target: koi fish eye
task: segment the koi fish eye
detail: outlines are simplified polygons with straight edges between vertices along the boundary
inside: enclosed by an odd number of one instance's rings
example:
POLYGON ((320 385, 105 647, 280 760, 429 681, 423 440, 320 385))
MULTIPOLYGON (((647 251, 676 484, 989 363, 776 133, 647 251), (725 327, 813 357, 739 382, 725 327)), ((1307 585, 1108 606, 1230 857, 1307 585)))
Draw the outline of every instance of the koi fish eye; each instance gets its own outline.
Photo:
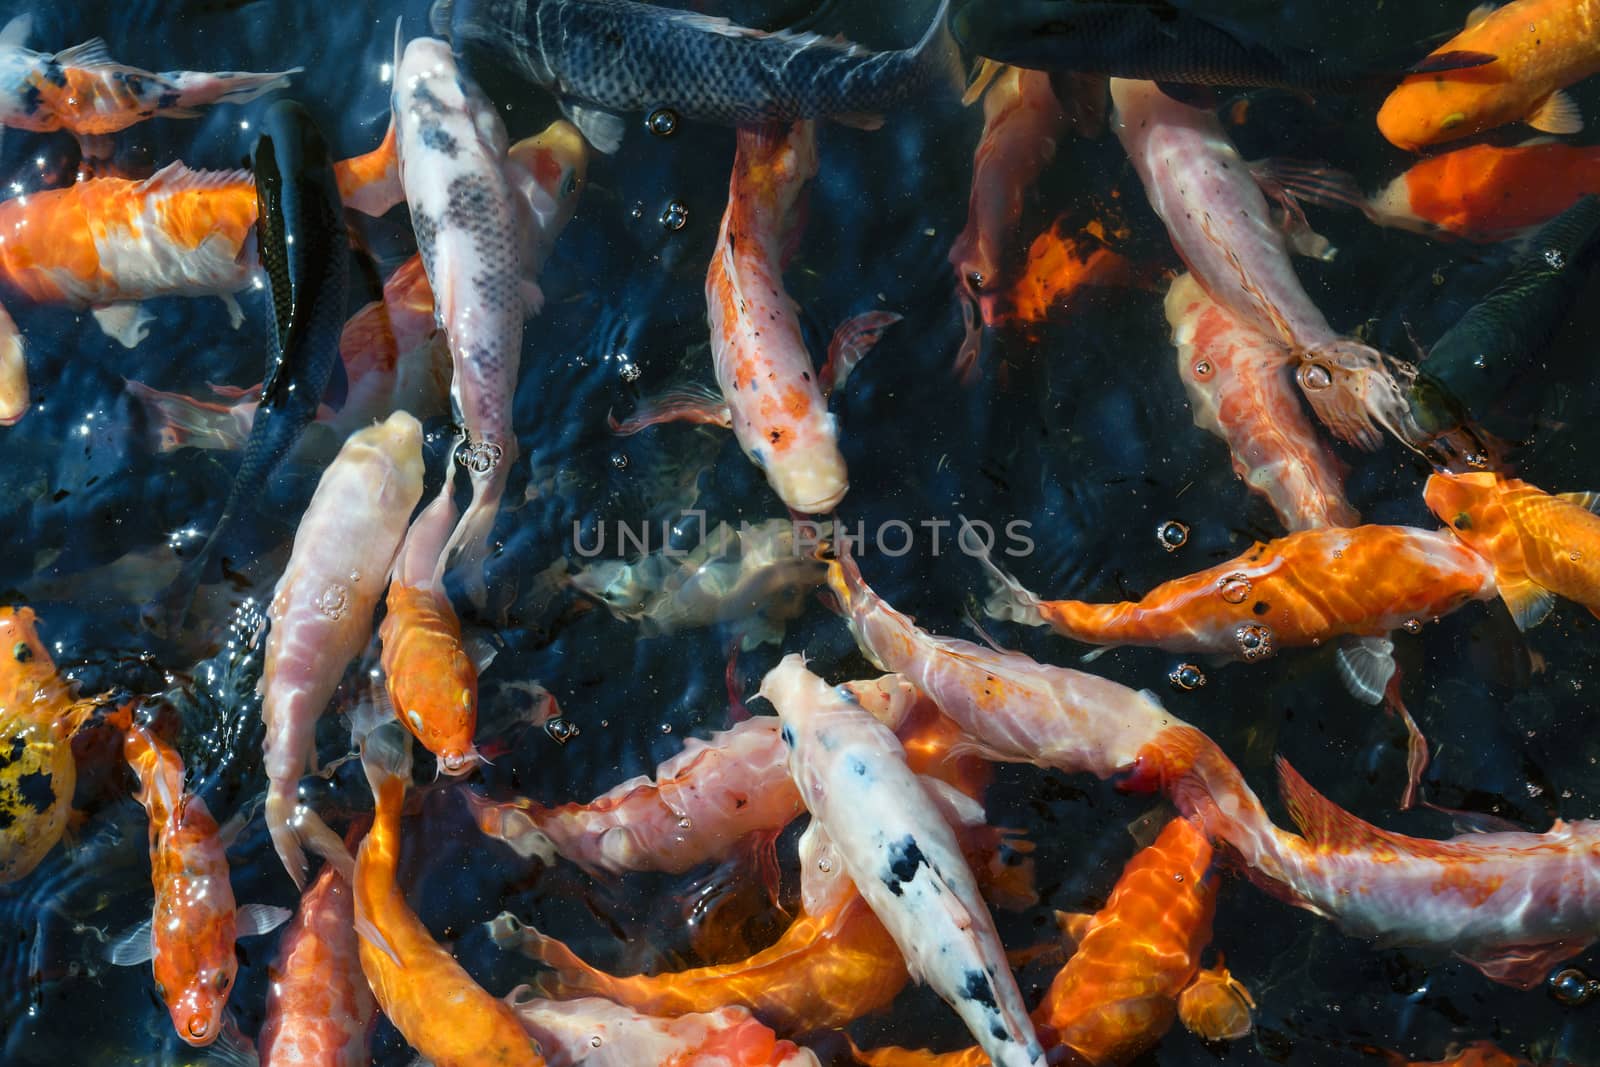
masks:
POLYGON ((471 708, 473 701, 471 691, 465 688, 460 690, 459 697, 460 704, 464 708, 471 708))
POLYGON ((1463 512, 1459 514, 1452 520, 1451 525, 1458 530, 1468 530, 1472 528, 1473 524, 1469 515, 1463 512))
POLYGON ((13 649, 13 656, 16 661, 20 663, 25 663, 32 660, 34 654, 32 649, 27 642, 17 642, 13 649))
POLYGON ((569 170, 562 182, 560 188, 560 194, 563 198, 572 196, 576 192, 578 181, 576 171, 569 170))
POLYGON ((226 971, 219 971, 213 984, 215 990, 219 993, 226 993, 231 985, 231 975, 226 971))
POLYGON ((965 279, 967 283, 974 292, 981 292, 987 279, 983 273, 976 271, 972 271, 967 274, 965 279))
POLYGON ((1464 112, 1455 112, 1445 116, 1440 123, 1440 130, 1449 130, 1462 125, 1466 119, 1464 112))
POLYGON ((416 731, 421 732, 424 728, 424 722, 420 714, 415 710, 406 711, 406 717, 416 731))

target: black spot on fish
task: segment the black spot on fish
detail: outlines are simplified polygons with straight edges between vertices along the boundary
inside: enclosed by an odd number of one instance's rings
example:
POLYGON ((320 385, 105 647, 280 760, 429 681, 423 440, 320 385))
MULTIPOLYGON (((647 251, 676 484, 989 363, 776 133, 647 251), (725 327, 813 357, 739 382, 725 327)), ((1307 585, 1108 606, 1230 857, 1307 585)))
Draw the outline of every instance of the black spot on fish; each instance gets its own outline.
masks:
POLYGON ((447 190, 448 205, 444 221, 473 233, 484 224, 484 220, 494 217, 495 198, 492 186, 485 177, 475 174, 464 174, 452 180, 447 190))
POLYGON ((0 769, 21 760, 26 750, 26 744, 21 735, 13 738, 8 750, 0 753, 0 769))
POLYGON ((46 813, 55 801, 55 794, 52 777, 48 772, 37 771, 23 776, 18 779, 16 792, 21 801, 41 814, 46 813))
POLYGON ((37 113, 42 102, 41 94, 37 85, 29 84, 20 95, 20 104, 25 114, 31 115, 37 113))
POLYGON ((976 1002, 994 1011, 998 1011, 998 1006, 989 977, 982 970, 969 970, 965 977, 965 981, 960 994, 965 998, 976 1002))
POLYGON ((1257 601, 1253 606, 1254 613, 1259 616, 1268 613, 1270 606, 1268 602, 1264 601, 1257 601))
POLYGON ((459 145, 455 138, 451 135, 440 125, 433 123, 426 123, 421 127, 420 138, 423 145, 431 150, 437 151, 448 158, 455 159, 459 151, 459 145))
POLYGON ((16 820, 12 806, 8 803, 0 802, 0 831, 6 830, 15 824, 16 820))
POLYGON ((46 81, 59 88, 67 88, 68 80, 62 67, 52 60, 45 66, 42 76, 46 81))
POLYGON ((780 734, 781 738, 787 747, 793 748, 795 744, 795 736, 792 730, 788 725, 784 725, 781 729, 780 734))
POLYGON ((912 836, 907 835, 889 846, 889 861, 888 870, 882 879, 887 888, 897 896, 902 895, 901 884, 915 878, 918 868, 927 864, 927 860, 912 836))
POLYGON ((868 769, 865 763, 859 757, 850 757, 848 762, 850 771, 858 776, 864 778, 868 776, 868 769))
POLYGON ((180 98, 180 94, 175 90, 169 90, 162 93, 158 99, 158 109, 170 109, 179 106, 180 98))

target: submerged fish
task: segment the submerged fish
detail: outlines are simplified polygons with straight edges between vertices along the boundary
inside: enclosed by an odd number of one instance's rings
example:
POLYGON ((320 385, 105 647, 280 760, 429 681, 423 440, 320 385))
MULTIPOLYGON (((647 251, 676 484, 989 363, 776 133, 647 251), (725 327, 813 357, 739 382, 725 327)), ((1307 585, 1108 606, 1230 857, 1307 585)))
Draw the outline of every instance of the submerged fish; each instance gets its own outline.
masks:
POLYGON ((168 593, 150 608, 157 624, 171 631, 183 625, 195 589, 217 550, 254 518, 266 485, 308 425, 314 420, 339 358, 339 344, 345 318, 348 247, 332 161, 320 132, 303 106, 282 101, 269 110, 252 156, 258 207, 256 218, 259 249, 268 278, 273 316, 268 374, 244 451, 217 524, 168 593))
POLYGON ((1169 0, 1093 2, 1086 0, 1011 0, 1003 4, 972 0, 954 14, 951 29, 964 48, 988 58, 1026 68, 1152 80, 1179 85, 1252 87, 1351 92, 1391 82, 1409 70, 1449 70, 1488 63, 1493 56, 1466 51, 1466 46, 1438 53, 1413 66, 1404 61, 1388 69, 1368 67, 1324 50, 1308 50, 1253 36, 1222 21, 1187 11, 1169 0))
POLYGON ((936 83, 962 84, 961 61, 944 25, 949 0, 942 0, 925 34, 913 49, 874 53, 834 37, 748 29, 721 18, 629 0, 436 0, 430 17, 434 33, 448 36, 455 46, 480 45, 527 79, 558 95, 567 114, 596 149, 609 154, 619 148, 624 128, 619 112, 667 110, 681 117, 747 127, 823 117, 871 128, 881 122, 882 113, 916 103, 936 83))
POLYGON ((1466 29, 1441 47, 1441 53, 1468 51, 1497 56, 1493 64, 1447 73, 1412 75, 1389 95, 1377 115, 1378 128, 1393 145, 1410 151, 1475 134, 1518 120, 1547 133, 1566 134, 1581 131, 1584 122, 1575 102, 1562 89, 1600 71, 1600 0, 1514 0, 1496 9, 1484 3, 1469 14, 1466 29))
POLYGON ((23 337, 7 310, 0 305, 0 426, 14 425, 24 416, 29 404, 29 388, 23 337))
POLYGON ((271 623, 260 687, 266 734, 263 755, 268 782, 266 817, 274 847, 292 878, 303 886, 306 868, 300 837, 327 831, 313 814, 298 805, 298 781, 314 757, 315 727, 352 658, 369 642, 374 613, 408 522, 422 492, 421 426, 409 413, 397 412, 385 422, 352 435, 323 475, 296 532, 289 564, 275 587, 269 611, 271 623))
POLYGON ((1520 630, 1538 625, 1549 614, 1558 595, 1578 602, 1600 617, 1600 494, 1589 492, 1550 494, 1528 483, 1487 472, 1460 474, 1441 472, 1430 477, 1423 494, 1429 507, 1465 543, 1484 555, 1493 567, 1497 589, 1520 630))
POLYGON ((228 833, 219 827, 200 796, 186 791, 184 763, 178 753, 133 716, 131 704, 112 718, 125 735, 125 757, 140 782, 139 800, 148 813, 150 864, 155 898, 152 917, 118 938, 106 950, 111 963, 125 966, 151 962, 156 986, 180 1038, 196 1048, 213 1044, 222 1033, 224 1012, 237 970, 235 938, 269 933, 291 916, 287 909, 257 904, 236 909, 225 851, 228 833))
POLYGON ((825 365, 819 373, 804 343, 797 307, 783 286, 782 273, 798 239, 797 203, 805 184, 818 172, 814 122, 802 121, 787 129, 772 126, 740 128, 727 203, 705 284, 713 363, 719 391, 688 392, 661 397, 612 429, 629 434, 657 423, 680 419, 731 427, 744 453, 763 471, 774 491, 794 513, 828 514, 848 492, 848 472, 838 445, 837 420, 827 409, 828 398, 886 329, 902 317, 890 312, 866 312, 841 323, 833 338, 825 365))
POLYGON ((94 712, 93 701, 75 701, 70 684, 57 671, 35 628, 35 613, 29 608, 0 607, 0 886, 27 876, 59 840, 68 822, 78 772, 71 750, 71 737, 94 712))
POLYGON ((900 947, 912 978, 926 983, 950 1004, 997 1067, 1043 1067, 1044 1055, 988 909, 944 811, 948 809, 982 820, 981 805, 937 780, 918 777, 906 765, 906 752, 891 730, 861 707, 849 690, 831 686, 805 668, 802 656, 792 653, 764 677, 761 694, 778 709, 789 754, 789 770, 815 822, 827 835, 843 867, 900 947))

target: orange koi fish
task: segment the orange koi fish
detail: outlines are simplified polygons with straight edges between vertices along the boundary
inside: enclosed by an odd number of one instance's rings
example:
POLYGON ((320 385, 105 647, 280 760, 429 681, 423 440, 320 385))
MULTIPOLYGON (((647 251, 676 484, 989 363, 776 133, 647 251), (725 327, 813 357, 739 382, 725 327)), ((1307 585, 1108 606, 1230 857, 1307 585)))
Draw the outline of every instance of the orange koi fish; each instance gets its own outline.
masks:
POLYGON ((836 420, 827 410, 827 396, 844 381, 851 369, 901 315, 870 311, 844 322, 833 337, 825 367, 818 373, 802 339, 797 306, 783 288, 782 272, 800 236, 796 205, 804 186, 818 172, 813 121, 803 120, 788 128, 756 127, 739 129, 728 201, 705 286, 714 368, 720 394, 683 392, 663 397, 612 429, 626 435, 657 423, 679 419, 730 427, 749 459, 764 471, 773 489, 793 512, 822 515, 832 511, 848 490, 847 471, 838 447, 836 420))
POLYGON ((180 755, 143 724, 134 720, 130 703, 110 720, 124 731, 124 754, 140 783, 138 798, 148 814, 150 856, 155 899, 152 917, 115 940, 107 949, 108 960, 120 967, 152 962, 155 982, 178 1035, 191 1046, 204 1047, 216 1041, 222 1030, 222 1017, 237 970, 235 938, 268 933, 291 916, 286 908, 250 904, 236 910, 225 851, 225 836, 200 796, 184 791, 185 768, 180 755))
POLYGON ((1355 207, 1376 224, 1434 236, 1442 231, 1476 243, 1507 240, 1557 217, 1585 195, 1600 193, 1600 146, 1579 146, 1547 141, 1510 147, 1477 144, 1420 160, 1371 197, 1366 197, 1351 176, 1333 168, 1310 166, 1278 161, 1270 165, 1271 176, 1295 196, 1320 203, 1355 207))
POLYGON ((369 1041, 377 1007, 360 967, 358 939, 354 929, 354 909, 350 879, 354 872, 329 862, 303 896, 293 923, 286 928, 270 977, 265 1020, 258 1039, 262 1067, 366 1067, 370 1062, 369 1041))
POLYGON ((458 518, 451 497, 442 494, 414 520, 398 553, 387 595, 387 614, 380 628, 381 658, 388 698, 399 721, 438 759, 439 771, 452 776, 465 774, 481 759, 474 744, 477 720, 477 668, 463 646, 461 624, 443 586, 444 549, 458 518))
POLYGON ((39 132, 65 129, 83 138, 115 133, 152 117, 191 118, 201 114, 199 109, 217 103, 244 104, 286 85, 300 67, 273 73, 222 72, 208 73, 186 71, 155 73, 117 63, 110 57, 104 40, 96 38, 51 55, 20 47, 27 34, 27 19, 13 19, 0 34, 0 125, 39 132))
POLYGON ((1282 344, 1266 336, 1210 298, 1190 274, 1175 279, 1164 303, 1177 352, 1178 370, 1189 395, 1196 425, 1222 439, 1230 448, 1235 472, 1251 490, 1266 496, 1289 532, 1332 526, 1355 526, 1360 517, 1343 496, 1343 467, 1313 429, 1288 385, 1287 370, 1296 360, 1282 344))
POLYGON ((1391 1053, 1386 1057, 1394 1067, 1533 1067, 1528 1060, 1505 1052, 1489 1041, 1477 1041, 1452 1053, 1447 1050, 1446 1059, 1425 1061, 1412 1061, 1398 1054, 1391 1053))
POLYGON ((1556 822, 1548 832, 1473 833, 1446 840, 1419 839, 1376 828, 1328 801, 1280 759, 1279 766, 1286 805, 1304 837, 1276 828, 1240 773, 1208 737, 1184 725, 1152 738, 1120 785, 1133 791, 1161 789, 1182 813, 1198 821, 1212 841, 1222 843, 1258 886, 1283 900, 1333 921, 1349 935, 1389 945, 1407 945, 1449 951, 1495 981, 1525 989, 1541 983, 1554 964, 1580 953, 1600 938, 1600 821, 1556 822))
MULTIPOLYGON (((433 295, 419 256, 414 256, 398 267, 385 284, 382 299, 365 305, 350 318, 341 334, 340 351, 348 388, 344 405, 336 412, 323 406, 316 419, 342 438, 401 409, 423 418, 445 412, 450 382, 450 358, 434 319, 433 295)), ((203 400, 182 394, 160 391, 130 379, 125 389, 143 404, 152 425, 151 446, 162 452, 187 447, 238 450, 247 442, 261 398, 261 384, 243 388, 211 384, 209 388, 218 400, 203 400)))
POLYGON ((408 905, 396 878, 400 854, 401 810, 411 773, 410 737, 397 726, 385 724, 372 729, 362 741, 362 762, 375 799, 374 823, 360 846, 353 877, 355 922, 361 966, 380 1009, 418 1053, 438 1067, 543 1067, 545 1061, 509 1006, 479 986, 448 950, 439 945, 408 905))
POLYGON ((1600 515, 1600 494, 1585 492, 1552 495, 1518 479, 1505 479, 1489 471, 1464 474, 1439 473, 1430 477, 1423 492, 1428 507, 1464 542, 1491 562, 1499 592, 1520 629, 1534 627, 1550 613, 1557 595, 1574 600, 1600 617, 1600 515))
POLYGON ((957 276, 966 334, 955 368, 965 378, 976 372, 981 329, 996 322, 996 303, 1007 288, 1016 264, 1009 263, 1009 249, 1022 215, 1024 195, 1052 159, 1067 116, 1052 89, 1048 72, 1001 66, 983 97, 984 129, 973 159, 973 174, 966 226, 951 248, 949 258, 957 276))
POLYGON ((986 565, 996 590, 986 607, 992 616, 1052 629, 1072 639, 1105 646, 1133 644, 1186 653, 1208 653, 1248 662, 1264 659, 1279 648, 1312 646, 1343 635, 1382 636, 1397 628, 1442 616, 1470 601, 1494 596, 1494 570, 1483 558, 1445 531, 1369 525, 1300 531, 1270 542, 1258 542, 1235 560, 1160 585, 1138 601, 1105 604, 1040 600, 990 562, 986 565))
POLYGON ((774 1032, 740 1006, 667 1018, 651 1016, 597 997, 559 1002, 537 998, 529 986, 513 989, 506 999, 528 1032, 557 1063, 589 1067, 762 1067, 819 1067, 815 1054, 786 1040, 778 1040, 774 1032))
POLYGON ((0 607, 0 886, 21 879, 31 872, 62 836, 67 824, 77 778, 69 739, 94 712, 94 701, 75 701, 69 682, 60 676, 37 633, 34 612, 29 608, 0 607))
MULTIPOLYGON (((1097 1067, 1125 1063, 1154 1045, 1178 1017, 1209 1041, 1235 1038, 1250 1030, 1249 995, 1222 969, 1200 970, 1200 958, 1210 940, 1217 882, 1212 870, 1212 849, 1204 834, 1185 818, 1171 820, 1158 838, 1129 861, 1104 907, 1092 916, 1062 916, 1077 947, 1032 1015, 1042 1034, 1054 1034, 1051 1046, 1071 1049, 1075 1062, 1097 1067)), ((870 1067, 982 1067, 990 1062, 976 1047, 942 1054, 910 1049, 882 1048, 869 1051, 855 1050, 856 1058, 870 1067)))
POLYGON ((29 402, 29 388, 23 339, 15 323, 4 307, 0 307, 0 426, 15 425, 26 412, 29 402))
POLYGON ((705 740, 690 738, 680 752, 657 767, 654 779, 638 775, 585 804, 571 803, 548 809, 522 798, 499 804, 468 793, 481 831, 507 843, 523 858, 538 854, 548 862, 558 853, 592 873, 654 870, 681 873, 707 861, 723 857, 738 840, 750 840, 768 884, 776 886, 777 870, 773 849, 777 834, 804 810, 798 792, 785 770, 786 752, 777 718, 759 715, 705 740))
POLYGON ((1408 151, 1476 134, 1518 120, 1547 133, 1562 134, 1578 133, 1584 123, 1575 103, 1561 89, 1600 71, 1600 3, 1595 0, 1515 0, 1496 10, 1485 4, 1469 14, 1466 29, 1434 52, 1470 52, 1497 56, 1496 62, 1468 69, 1408 76, 1387 98, 1377 116, 1378 128, 1391 143, 1408 151))

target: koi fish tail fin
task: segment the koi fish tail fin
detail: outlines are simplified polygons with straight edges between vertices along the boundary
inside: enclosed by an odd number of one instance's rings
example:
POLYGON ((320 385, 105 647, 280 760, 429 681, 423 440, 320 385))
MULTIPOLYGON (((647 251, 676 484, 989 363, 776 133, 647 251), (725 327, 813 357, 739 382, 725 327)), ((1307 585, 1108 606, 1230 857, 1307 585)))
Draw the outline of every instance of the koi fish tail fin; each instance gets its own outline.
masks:
MULTIPOLYGON (((484 570, 490 551, 490 540, 507 477, 507 467, 513 456, 503 455, 498 445, 486 444, 481 447, 493 450, 493 454, 483 453, 484 458, 469 457, 465 461, 471 473, 472 497, 445 545, 442 554, 449 568, 461 570, 468 597, 474 605, 481 608, 487 600, 484 570)), ((443 493, 451 488, 448 479, 443 493)))
POLYGON ((953 371, 962 385, 969 387, 977 382, 982 346, 984 323, 979 298, 968 290, 964 282, 958 286, 958 296, 963 322, 963 338, 953 365, 953 371))
POLYGON ((594 968, 580 958, 562 942, 523 923, 510 912, 504 912, 485 924, 492 941, 503 951, 517 951, 552 969, 556 974, 541 976, 533 983, 542 996, 568 998, 579 995, 592 994, 614 997, 610 987, 617 984, 611 976, 594 968))
POLYGON ((158 113, 168 117, 193 117, 199 114, 198 109, 214 103, 245 104, 268 93, 288 86, 292 76, 303 71, 301 66, 286 71, 261 73, 241 72, 218 72, 214 73, 184 72, 165 75, 178 95, 175 107, 161 107, 158 113))
POLYGON ((517 801, 499 804, 468 789, 464 794, 474 819, 481 833, 507 844, 521 859, 539 858, 546 866, 554 865, 559 853, 556 843, 539 825, 539 817, 546 813, 541 807, 531 802, 517 801))
POLYGON ((300 835, 300 818, 311 814, 298 804, 298 779, 290 777, 273 779, 269 784, 265 805, 265 817, 273 847, 291 878, 299 889, 304 890, 308 866, 300 835))
POLYGON ((1258 183, 1268 190, 1282 203, 1286 199, 1330 207, 1352 208, 1361 212, 1375 224, 1384 225, 1387 221, 1379 214, 1351 174, 1331 167, 1286 159, 1267 159, 1251 162, 1250 168, 1258 183))
POLYGON ((296 829, 305 846, 321 857, 338 871, 348 885, 354 885, 354 860, 344 840, 326 824, 318 814, 306 807, 301 807, 296 814, 296 829))
POLYGON ((395 560, 392 571, 392 581, 398 585, 415 589, 439 589, 443 574, 446 555, 445 550, 460 519, 447 484, 437 497, 418 515, 407 532, 395 560))
POLYGON ((990 592, 984 604, 984 612, 990 618, 1033 626, 1050 625, 1041 608, 1042 602, 1038 596, 1027 589, 1015 578, 992 561, 987 551, 979 551, 975 557, 984 569, 990 592))
POLYGON ((711 386, 693 385, 662 393, 655 397, 642 401, 631 417, 619 421, 608 413, 607 419, 610 430, 617 435, 626 436, 635 434, 651 426, 678 421, 719 426, 725 429, 732 429, 732 418, 728 405, 718 390, 711 386))
POLYGON ((878 342, 887 328, 902 320, 903 316, 895 312, 869 311, 852 317, 839 325, 832 337, 824 365, 820 373, 819 379, 824 395, 829 396, 843 386, 854 367, 865 357, 878 342))
POLYGON ((362 767, 375 797, 394 781, 410 783, 412 769, 412 754, 409 733, 396 721, 391 718, 368 730, 359 740, 362 767))
POLYGON ((1417 449, 1425 437, 1412 416, 1404 389, 1416 375, 1415 368, 1354 340, 1343 339, 1302 352, 1297 378, 1300 388, 1321 421, 1341 440, 1367 451, 1374 451, 1381 442, 1380 430, 1386 431, 1410 448, 1417 449))
POLYGON ((157 451, 168 452, 185 447, 226 450, 238 450, 248 440, 259 401, 253 398, 229 404, 202 401, 182 394, 160 391, 136 381, 125 381, 125 391, 139 402, 148 420, 148 446, 157 451))

